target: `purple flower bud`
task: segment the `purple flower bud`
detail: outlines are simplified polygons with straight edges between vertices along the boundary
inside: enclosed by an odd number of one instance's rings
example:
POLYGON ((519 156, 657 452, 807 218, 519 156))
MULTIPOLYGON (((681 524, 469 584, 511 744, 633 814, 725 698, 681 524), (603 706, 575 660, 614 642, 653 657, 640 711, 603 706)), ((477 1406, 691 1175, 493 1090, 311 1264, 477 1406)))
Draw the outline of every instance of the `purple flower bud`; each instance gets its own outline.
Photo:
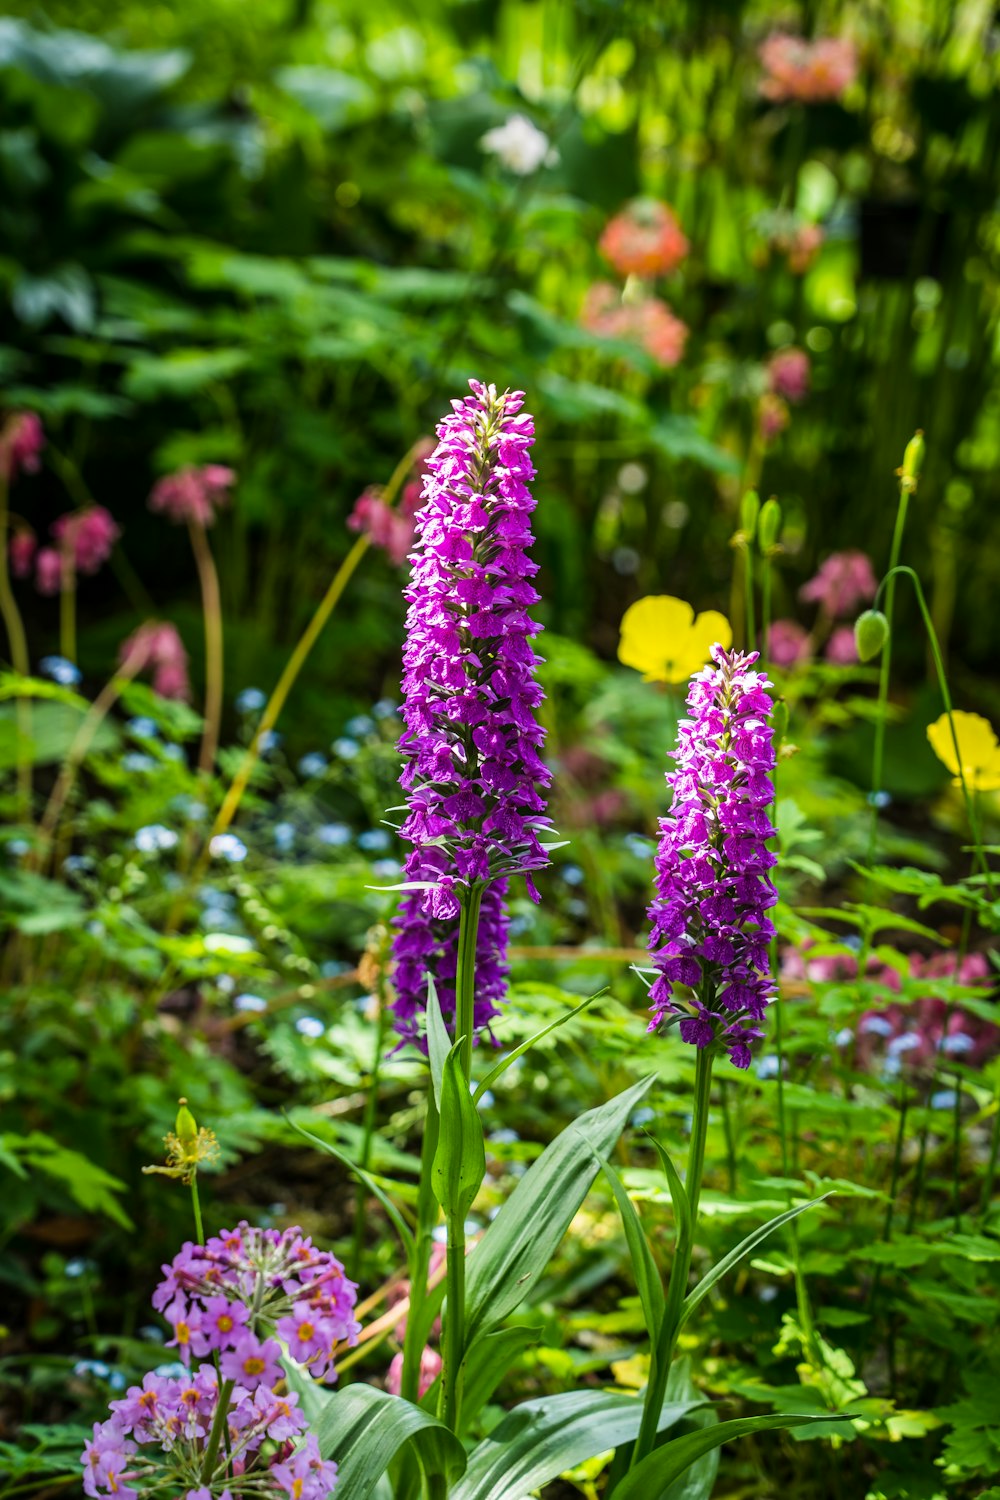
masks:
POLYGON ((397 1029, 404 1040, 419 1040, 429 970, 434 974, 444 1015, 453 1014, 459 912, 472 886, 485 886, 478 941, 476 1027, 487 1026, 504 991, 507 920, 504 905, 508 875, 533 871, 549 862, 541 840, 551 830, 543 794, 551 778, 540 756, 545 734, 534 716, 544 694, 534 677, 538 659, 531 642, 540 629, 527 612, 539 600, 531 580, 538 566, 527 557, 531 542, 533 420, 522 411, 523 395, 470 381, 472 395, 459 402, 437 428, 439 443, 426 465, 412 561, 403 679, 405 729, 399 745, 406 762, 400 779, 409 804, 399 835, 412 846, 405 865, 406 879, 427 884, 402 901, 394 944, 397 1029))
POLYGON ((656 895, 648 910, 652 928, 648 946, 658 975, 650 989, 653 1031, 671 1016, 679 1016, 681 1040, 700 1048, 719 1042, 738 1069, 750 1066, 750 1044, 763 1034, 758 1025, 774 993, 766 947, 775 930, 767 914, 778 898, 769 873, 776 861, 765 842, 775 832, 769 816, 774 796, 772 775, 775 759, 769 716, 771 706, 766 675, 752 670, 758 653, 742 654, 712 648, 713 665, 693 677, 687 701, 692 717, 681 721, 674 770, 665 777, 674 795, 670 812, 661 822, 661 837, 656 860, 656 895))

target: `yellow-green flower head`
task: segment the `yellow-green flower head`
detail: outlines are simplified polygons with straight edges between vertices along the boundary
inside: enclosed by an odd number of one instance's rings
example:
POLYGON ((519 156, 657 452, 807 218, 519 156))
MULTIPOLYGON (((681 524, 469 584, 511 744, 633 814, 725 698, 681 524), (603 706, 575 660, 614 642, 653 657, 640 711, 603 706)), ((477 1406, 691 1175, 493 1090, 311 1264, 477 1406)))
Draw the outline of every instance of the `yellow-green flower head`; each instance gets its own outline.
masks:
POLYGON ((954 739, 947 714, 943 714, 927 728, 927 737, 936 755, 953 774, 955 786, 960 786, 963 777, 970 792, 1000 790, 1000 745, 990 722, 979 715, 957 710, 951 715, 954 722, 954 739), (956 739, 960 760, 955 754, 956 739))
POLYGON ((706 665, 713 645, 728 649, 732 643, 732 631, 728 620, 718 611, 705 611, 696 616, 691 604, 672 596, 647 596, 631 605, 622 619, 618 654, 620 662, 642 672, 644 680, 677 683, 683 682, 706 665))

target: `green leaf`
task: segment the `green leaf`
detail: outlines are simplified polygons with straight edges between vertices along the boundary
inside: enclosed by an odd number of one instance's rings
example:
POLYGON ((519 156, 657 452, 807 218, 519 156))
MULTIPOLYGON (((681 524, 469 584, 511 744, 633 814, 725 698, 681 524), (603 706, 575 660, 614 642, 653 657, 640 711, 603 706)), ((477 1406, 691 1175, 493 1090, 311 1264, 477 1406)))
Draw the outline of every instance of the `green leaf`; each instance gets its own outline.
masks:
POLYGON ((426 977, 428 986, 427 1015, 427 1033, 429 1062, 435 1102, 440 1114, 443 1073, 451 1044, 441 1012, 437 989, 432 975, 428 972, 426 977))
POLYGON ((665 1299, 661 1278, 650 1246, 637 1211, 613 1166, 603 1157, 595 1153, 613 1191, 622 1221, 640 1302, 651 1339, 655 1342, 664 1313, 665 1299))
POLYGON ((126 1191, 126 1184, 108 1173, 83 1154, 62 1145, 55 1139, 41 1132, 35 1131, 25 1136, 7 1134, 0 1138, 0 1146, 7 1153, 15 1154, 27 1170, 40 1172, 59 1181, 70 1196, 84 1211, 102 1214, 126 1229, 134 1226, 114 1195, 126 1191))
POLYGON ((467 1271, 467 1347, 495 1327, 519 1305, 537 1283, 594 1180, 599 1168, 594 1153, 607 1154, 613 1147, 629 1117, 654 1080, 652 1074, 604 1104, 581 1115, 550 1144, 518 1184, 470 1256, 467 1271))
POLYGON ((595 1000, 607 992, 606 986, 554 1020, 520 1044, 500 1060, 481 1082, 476 1089, 474 1096, 477 1104, 482 1096, 512 1064, 516 1060, 554 1030, 560 1027, 577 1015, 595 1000))
POLYGON ((516 1325, 496 1330, 480 1339, 468 1350, 463 1363, 463 1383, 462 1416, 463 1426, 467 1426, 490 1398, 499 1383, 526 1348, 541 1337, 538 1328, 521 1325, 516 1325))
POLYGON ((681 1311, 681 1325, 687 1320, 714 1285, 732 1269, 759 1244, 786 1223, 826 1200, 831 1195, 827 1194, 795 1207, 777 1216, 761 1227, 753 1231, 731 1251, 712 1267, 685 1298, 681 1311))
POLYGON ((186 398, 214 384, 226 381, 245 367, 251 359, 249 350, 237 347, 208 349, 198 348, 178 348, 164 354, 136 356, 124 378, 123 387, 128 395, 142 401, 186 398))
POLYGON ((440 1132, 437 1149, 432 1165, 431 1178, 436 1198, 448 1218, 464 1218, 476 1197, 485 1175, 486 1166, 482 1124, 462 1069, 461 1056, 463 1041, 459 1039, 446 1057, 441 1078, 440 1132))
POLYGON ((676 1481, 703 1455, 733 1439, 761 1431, 778 1430, 825 1421, 841 1420, 834 1414, 819 1416, 785 1414, 736 1419, 672 1440, 657 1448, 628 1473, 615 1489, 613 1500, 652 1500, 663 1495, 665 1488, 676 1481))
POLYGON ((301 1407, 318 1441, 322 1457, 336 1459, 339 1471, 336 1492, 339 1500, 364 1500, 373 1494, 380 1479, 401 1450, 411 1449, 428 1481, 443 1478, 448 1494, 465 1469, 465 1451, 455 1436, 434 1417, 404 1399, 363 1384, 355 1384, 339 1392, 328 1392, 295 1369, 288 1374, 288 1385, 299 1393, 301 1407))
POLYGON ((382 1205, 399 1234, 408 1259, 414 1254, 414 1240, 413 1235, 400 1210, 381 1186, 370 1174, 353 1162, 331 1142, 323 1140, 307 1130, 286 1114, 286 1118, 293 1129, 321 1150, 332 1156, 353 1173, 364 1186, 382 1205))
POLYGON ((319 66, 285 66, 274 75, 277 86, 310 113, 324 130, 339 131, 347 126, 369 118, 377 112, 377 98, 371 86, 363 79, 353 74, 319 66))
POLYGON ((693 1235, 693 1226, 690 1209, 690 1204, 683 1184, 669 1155, 660 1142, 650 1135, 649 1138, 657 1151, 666 1176, 677 1228, 677 1244, 691 1240, 693 1235))
MULTIPOLYGON (((642 1416, 641 1401, 612 1392, 574 1391, 528 1401, 513 1409, 471 1454, 465 1475, 450 1493, 449 1500, 522 1500, 535 1490, 557 1478, 561 1473, 599 1454, 635 1440, 642 1416)), ((658 1430, 664 1430, 684 1417, 692 1409, 688 1403, 672 1403, 663 1406, 658 1430)))

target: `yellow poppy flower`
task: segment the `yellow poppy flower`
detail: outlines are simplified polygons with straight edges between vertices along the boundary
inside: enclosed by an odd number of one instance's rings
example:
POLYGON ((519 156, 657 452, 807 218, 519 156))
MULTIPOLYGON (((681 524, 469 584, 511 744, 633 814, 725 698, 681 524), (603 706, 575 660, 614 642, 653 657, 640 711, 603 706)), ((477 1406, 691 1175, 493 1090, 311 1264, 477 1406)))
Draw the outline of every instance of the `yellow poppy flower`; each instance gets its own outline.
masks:
POLYGON ((621 662, 642 672, 645 681, 682 682, 707 664, 711 646, 717 643, 727 650, 732 642, 732 631, 728 620, 718 611, 706 611, 696 616, 691 604, 671 596, 647 596, 631 605, 622 619, 618 655, 621 662))
MULTIPOLYGON (((1000 748, 995 731, 989 721, 979 715, 957 710, 953 715, 955 735, 961 760, 961 772, 970 791, 1000 791, 1000 748)), ((960 786, 959 765, 947 713, 941 715, 927 730, 927 737, 936 755, 953 774, 955 786, 960 786)))

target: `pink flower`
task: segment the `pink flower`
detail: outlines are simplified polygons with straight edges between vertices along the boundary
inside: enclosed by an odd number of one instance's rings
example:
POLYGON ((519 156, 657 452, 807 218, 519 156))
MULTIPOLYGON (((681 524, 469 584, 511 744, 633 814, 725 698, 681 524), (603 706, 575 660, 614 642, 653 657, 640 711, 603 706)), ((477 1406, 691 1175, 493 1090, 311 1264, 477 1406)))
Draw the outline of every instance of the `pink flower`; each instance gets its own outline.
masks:
POLYGON ((276 1325, 276 1331, 286 1344, 291 1357, 300 1363, 307 1364, 328 1354, 333 1340, 325 1320, 308 1305, 299 1303, 294 1306, 290 1315, 280 1319, 276 1325))
POLYGON ((759 55, 766 74, 759 86, 763 96, 776 102, 792 101, 810 103, 837 100, 856 78, 858 70, 858 60, 854 43, 848 38, 822 38, 812 41, 777 31, 761 44, 759 55))
POLYGON ((228 1299, 224 1295, 204 1299, 201 1332, 208 1350, 222 1350, 235 1344, 249 1319, 248 1310, 242 1303, 228 1299))
POLYGON ((12 412, 0 430, 0 477, 11 484, 20 473, 36 473, 40 466, 40 454, 45 442, 44 433, 40 419, 33 411, 12 412))
POLYGON ((217 508, 228 503, 230 489, 236 479, 235 471, 226 466, 211 464, 196 468, 185 468, 158 481, 151 492, 148 503, 151 511, 164 514, 175 524, 191 523, 206 527, 213 524, 217 508))
POLYGON ((35 578, 37 591, 44 596, 53 596, 60 593, 62 585, 62 560, 58 551, 50 546, 38 550, 35 559, 35 578))
POLYGON ((807 223, 796 228, 787 245, 787 261, 789 270, 796 275, 803 275, 811 267, 818 255, 825 238, 824 230, 818 225, 807 223))
POLYGON ((203 1353, 199 1310, 190 1308, 183 1297, 179 1296, 164 1310, 164 1317, 171 1326, 174 1335, 164 1347, 177 1349, 179 1357, 185 1364, 189 1364, 192 1352, 203 1353))
POLYGON ((30 576, 37 548, 37 540, 32 532, 22 529, 14 532, 9 542, 9 554, 11 570, 15 577, 24 578, 30 576))
POLYGON ((280 1348, 274 1339, 259 1340, 252 1332, 244 1331, 233 1348, 223 1352, 221 1359, 221 1371, 224 1379, 233 1381, 253 1392, 262 1384, 272 1388, 284 1375, 280 1362, 280 1348))
POLYGON ((826 660, 833 664, 840 665, 852 665, 858 661, 854 630, 852 626, 844 625, 834 629, 827 643, 824 654, 826 660))
POLYGON ((808 633, 796 621, 789 619, 777 619, 770 624, 767 639, 769 660, 779 667, 786 670, 800 663, 808 660, 811 653, 808 633))
MULTIPOLYGON (((418 1399, 422 1399, 430 1388, 441 1371, 443 1362, 439 1354, 429 1346, 425 1346, 421 1356, 418 1384, 418 1399)), ((393 1395, 400 1396, 403 1370, 403 1354, 397 1353, 390 1364, 385 1383, 387 1391, 393 1395)))
POLYGON ((835 618, 853 616, 860 604, 870 602, 876 594, 877 584, 869 558, 862 552, 854 550, 831 554, 821 565, 815 576, 800 588, 799 597, 804 601, 818 603, 827 614, 835 618))
POLYGON ((78 512, 70 513, 58 518, 49 528, 60 549, 71 553, 76 572, 88 575, 94 575, 108 559, 120 534, 120 529, 106 508, 96 505, 78 512))
POLYGON ((670 273, 685 259, 690 245, 670 206, 655 199, 635 199, 608 222, 601 236, 598 249, 621 276, 634 274, 647 278, 670 273))
POLYGON ((414 532, 413 514, 406 514, 401 508, 396 510, 386 504, 377 489, 369 488, 357 499, 347 523, 350 530, 369 535, 372 545, 384 549, 394 566, 401 566, 406 560, 411 548, 414 532))
POLYGON ((802 350, 794 347, 788 347, 777 352, 772 356, 767 366, 770 391, 796 405, 808 396, 810 380, 810 363, 808 355, 802 350))
POLYGON ((124 641, 119 650, 119 663, 123 665, 138 655, 138 672, 152 671, 152 688, 162 697, 178 701, 190 701, 190 687, 187 668, 187 654, 176 627, 168 622, 147 621, 143 624, 124 641))
POLYGON ((662 299, 651 297, 628 303, 622 303, 617 287, 607 282, 598 282, 589 287, 580 316, 581 325, 600 336, 638 344, 663 368, 674 368, 682 359, 689 330, 662 299))
POLYGON ((790 411, 785 400, 772 392, 765 392, 760 398, 757 410, 757 419, 760 436, 765 443, 770 442, 789 426, 790 420, 790 411))

